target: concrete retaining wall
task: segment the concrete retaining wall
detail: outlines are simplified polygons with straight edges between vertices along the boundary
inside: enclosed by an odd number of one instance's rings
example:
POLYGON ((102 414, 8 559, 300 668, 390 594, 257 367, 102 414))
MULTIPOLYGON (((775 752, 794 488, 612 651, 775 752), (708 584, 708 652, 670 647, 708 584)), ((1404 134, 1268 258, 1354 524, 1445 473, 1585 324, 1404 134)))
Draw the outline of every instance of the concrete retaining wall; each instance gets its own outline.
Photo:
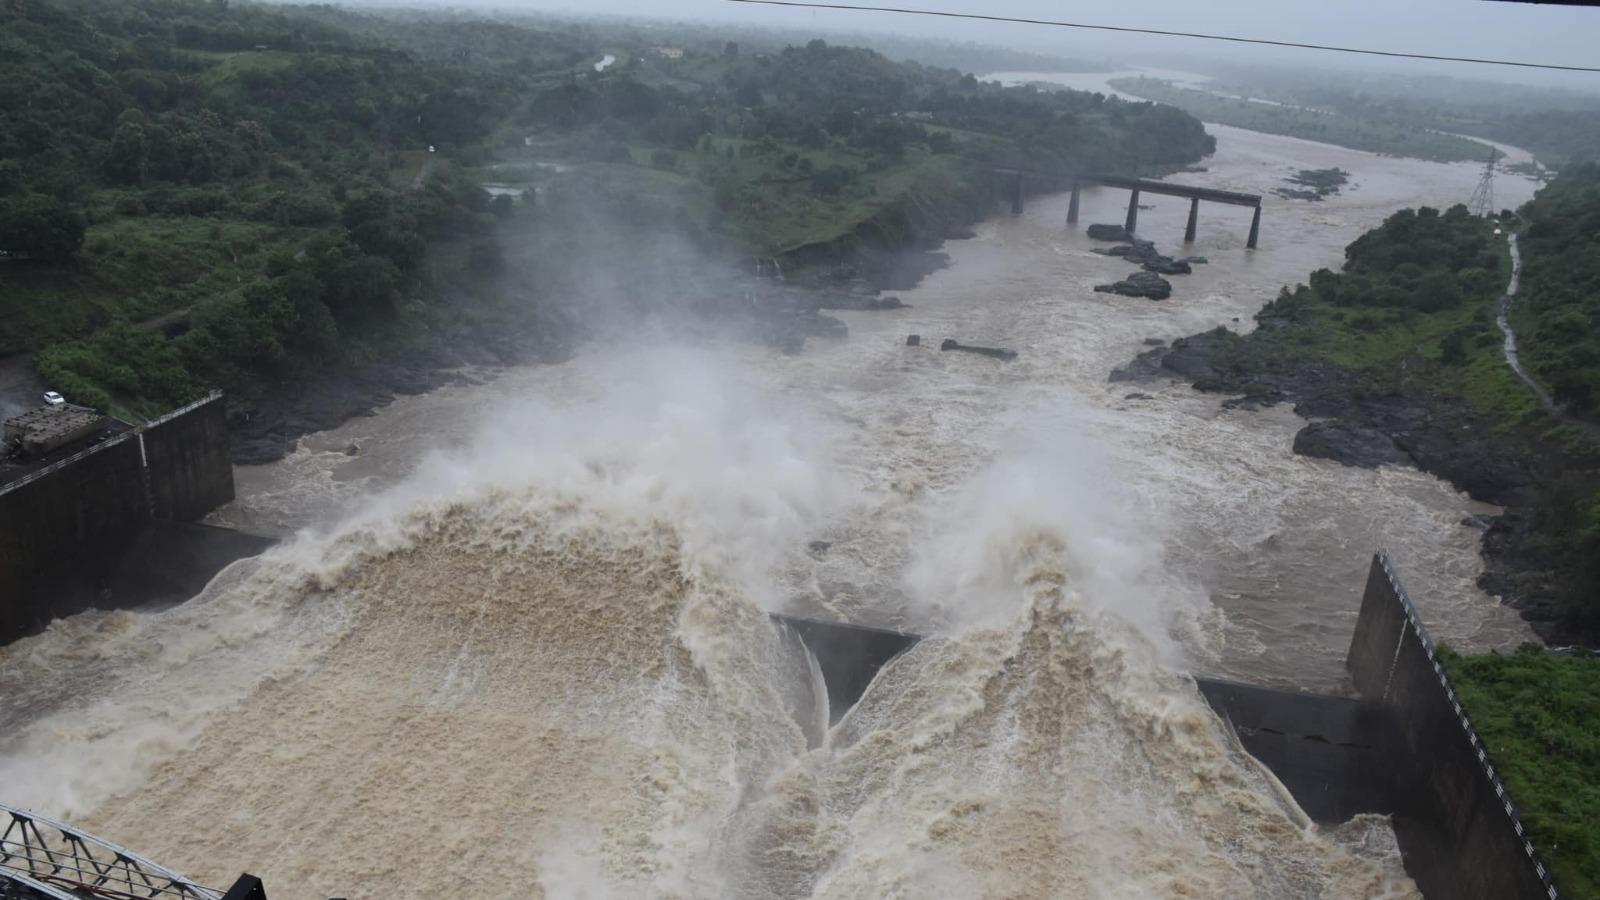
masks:
POLYGON ((1553 900, 1559 896, 1483 746, 1434 653, 1433 644, 1383 553, 1374 557, 1347 663, 1355 684, 1363 697, 1393 709, 1396 726, 1397 808, 1393 819, 1409 871, 1428 897, 1498 900, 1553 900))
POLYGON ((1388 709, 1364 700, 1293 692, 1201 678, 1196 683, 1208 703, 1231 726, 1245 750, 1270 769, 1313 821, 1338 824, 1362 813, 1388 814, 1393 812, 1393 727, 1388 709))
POLYGON ((141 429, 154 518, 163 520, 194 521, 235 497, 229 449, 225 405, 220 394, 212 396, 152 422, 141 429))
POLYGON ((156 422, 115 437, 0 488, 0 644, 39 630, 53 619, 87 609, 132 606, 150 599, 137 592, 116 592, 110 587, 153 521, 197 519, 233 496, 232 468, 228 461, 228 440, 221 394, 215 394, 156 422))
POLYGON ((150 516, 137 437, 130 432, 107 441, 54 467, 9 486, 0 496, 0 642, 36 630, 53 618, 83 609, 77 601, 49 590, 58 575, 69 571, 91 580, 109 571, 135 540, 150 516))

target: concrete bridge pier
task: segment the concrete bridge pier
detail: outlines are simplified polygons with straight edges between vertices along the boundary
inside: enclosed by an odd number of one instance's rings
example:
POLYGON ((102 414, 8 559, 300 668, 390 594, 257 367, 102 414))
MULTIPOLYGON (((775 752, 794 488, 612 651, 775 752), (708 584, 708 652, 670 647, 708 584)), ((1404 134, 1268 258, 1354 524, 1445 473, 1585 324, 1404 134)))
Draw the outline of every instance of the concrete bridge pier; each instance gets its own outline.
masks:
POLYGON ((1191 203, 1186 228, 1184 240, 1185 243, 1193 243, 1196 239, 1199 202, 1199 197, 1191 198, 1191 203))
POLYGON ((1261 217, 1261 208, 1258 204, 1254 209, 1254 213, 1247 241, 1247 249, 1256 249, 1258 241, 1261 217))
POLYGON ((1129 204, 1125 222, 1125 230, 1131 235, 1136 231, 1139 197, 1140 199, 1140 190, 1136 188, 1131 191, 1129 204))
POLYGON ((1014 174, 1014 179, 1011 186, 1012 198, 1012 215, 1021 215, 1024 211, 1023 188, 1023 174, 1019 171, 1014 174))
POLYGON ((1066 221, 1068 225, 1073 225, 1077 223, 1079 219, 1080 195, 1080 187, 1077 182, 1074 182, 1071 190, 1069 208, 1066 221))

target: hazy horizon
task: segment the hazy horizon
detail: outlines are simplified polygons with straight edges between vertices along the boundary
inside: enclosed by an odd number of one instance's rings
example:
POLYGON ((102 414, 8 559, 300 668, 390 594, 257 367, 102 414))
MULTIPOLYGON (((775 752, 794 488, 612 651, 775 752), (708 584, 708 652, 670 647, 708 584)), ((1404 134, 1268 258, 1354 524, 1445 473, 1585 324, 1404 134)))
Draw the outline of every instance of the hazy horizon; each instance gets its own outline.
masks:
MULTIPOLYGON (((1591 38, 1600 31, 1600 9, 1485 0, 1464 3, 1453 0, 1425 0, 1399 5, 1367 0, 1330 4, 1267 4, 1252 0, 1227 0, 1202 7, 1173 0, 1153 0, 1112 10, 1082 8, 1046 0, 1006 0, 979 5, 967 0, 916 0, 915 9, 1074 21, 1089 24, 1152 28, 1437 55, 1463 56, 1580 66, 1600 66, 1591 38)), ((870 12, 789 8, 711 0, 657 0, 647 5, 625 0, 531 0, 352 0, 345 5, 541 13, 576 18, 603 16, 689 20, 785 30, 812 30, 941 39, 1081 58, 1109 58, 1135 65, 1169 67, 1177 56, 1266 65, 1376 70, 1573 88, 1600 94, 1600 73, 1565 72, 1501 66, 1398 59, 1152 35, 1138 35, 1045 26, 870 12)))

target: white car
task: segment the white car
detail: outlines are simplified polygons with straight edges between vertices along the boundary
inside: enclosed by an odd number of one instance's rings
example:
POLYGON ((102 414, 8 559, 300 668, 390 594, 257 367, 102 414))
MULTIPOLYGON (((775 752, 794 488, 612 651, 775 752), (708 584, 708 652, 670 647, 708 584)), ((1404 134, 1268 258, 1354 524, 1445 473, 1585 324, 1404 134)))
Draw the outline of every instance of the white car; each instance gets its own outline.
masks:
POLYGON ((48 391, 43 394, 44 403, 50 406, 59 406, 65 404, 65 399, 60 393, 53 391, 48 391))

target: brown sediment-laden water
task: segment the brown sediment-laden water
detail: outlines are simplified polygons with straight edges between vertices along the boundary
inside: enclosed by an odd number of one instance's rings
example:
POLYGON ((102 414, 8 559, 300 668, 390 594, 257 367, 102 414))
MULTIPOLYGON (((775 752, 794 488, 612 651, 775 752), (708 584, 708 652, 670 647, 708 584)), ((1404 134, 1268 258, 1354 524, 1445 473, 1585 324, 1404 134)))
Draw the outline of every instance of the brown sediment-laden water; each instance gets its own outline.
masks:
MULTIPOLYGON (((1066 196, 1037 198, 1021 217, 997 216, 946 248, 952 263, 903 295, 904 310, 840 313, 851 333, 791 357, 732 341, 657 348, 594 343, 563 364, 488 372, 311 437, 282 462, 239 470, 239 500, 216 518, 292 536, 282 547, 225 571, 197 600, 171 610, 82 614, 0 650, 0 787, 6 801, 77 822, 204 881, 224 882, 244 868, 265 877, 273 897, 484 895, 564 898, 1037 897, 1414 897, 1383 819, 1317 829, 1237 745, 1197 692, 1189 672, 1337 692, 1366 564, 1374 547, 1390 549, 1434 635, 1474 649, 1516 645, 1530 631, 1476 588, 1479 505, 1416 469, 1358 469, 1292 455, 1293 412, 1232 410, 1182 384, 1114 385, 1106 375, 1146 345, 1219 326, 1242 328, 1280 286, 1341 261, 1343 246, 1398 207, 1457 203, 1470 195, 1480 169, 1384 157, 1216 126, 1218 154, 1181 181, 1268 195, 1260 251, 1244 250, 1250 210, 1201 204, 1198 243, 1181 248, 1188 201, 1145 197, 1139 232, 1168 251, 1209 257, 1161 303, 1093 292, 1130 269, 1065 224, 1066 196), (769 610, 841 618, 925 634, 822 739, 811 667, 768 621, 769 610), (1352 173, 1342 193, 1314 205, 1269 197, 1290 170, 1336 167, 1352 173), (1014 362, 936 350, 942 338, 1017 351, 1014 362)), ((1084 193, 1082 222, 1121 222, 1127 194, 1101 188, 1084 193)), ((1532 184, 1506 177, 1499 192, 1519 203, 1532 184)))

